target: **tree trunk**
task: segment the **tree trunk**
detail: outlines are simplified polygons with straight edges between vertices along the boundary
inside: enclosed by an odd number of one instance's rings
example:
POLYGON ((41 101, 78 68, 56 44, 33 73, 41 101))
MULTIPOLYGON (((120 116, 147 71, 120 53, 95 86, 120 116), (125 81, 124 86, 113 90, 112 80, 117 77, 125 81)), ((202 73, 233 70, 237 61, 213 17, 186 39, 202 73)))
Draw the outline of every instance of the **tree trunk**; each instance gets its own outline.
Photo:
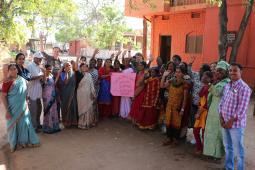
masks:
POLYGON ((243 38, 243 36, 245 32, 249 19, 251 14, 254 2, 254 0, 249 0, 247 5, 246 8, 245 13, 242 19, 236 39, 232 48, 229 61, 230 63, 235 62, 236 62, 236 60, 238 52, 239 47, 243 38))
POLYGON ((222 0, 222 5, 220 6, 219 13, 219 22, 220 26, 219 37, 218 47, 219 59, 222 60, 226 60, 227 51, 228 47, 227 36, 227 24, 228 20, 227 13, 227 0, 222 0))

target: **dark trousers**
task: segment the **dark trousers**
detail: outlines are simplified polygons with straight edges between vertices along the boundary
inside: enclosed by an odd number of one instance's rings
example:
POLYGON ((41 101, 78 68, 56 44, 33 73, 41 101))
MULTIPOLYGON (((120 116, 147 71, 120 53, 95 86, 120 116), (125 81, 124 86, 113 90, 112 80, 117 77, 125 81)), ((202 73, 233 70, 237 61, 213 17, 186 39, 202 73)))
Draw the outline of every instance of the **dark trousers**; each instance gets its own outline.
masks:
POLYGON ((173 127, 167 127, 167 137, 171 139, 175 138, 173 139, 179 139, 180 133, 181 130, 179 129, 177 129, 173 127))
POLYGON ((29 108, 31 116, 33 126, 36 130, 40 125, 40 118, 42 110, 42 108, 41 99, 37 99, 35 100, 29 99, 29 108))

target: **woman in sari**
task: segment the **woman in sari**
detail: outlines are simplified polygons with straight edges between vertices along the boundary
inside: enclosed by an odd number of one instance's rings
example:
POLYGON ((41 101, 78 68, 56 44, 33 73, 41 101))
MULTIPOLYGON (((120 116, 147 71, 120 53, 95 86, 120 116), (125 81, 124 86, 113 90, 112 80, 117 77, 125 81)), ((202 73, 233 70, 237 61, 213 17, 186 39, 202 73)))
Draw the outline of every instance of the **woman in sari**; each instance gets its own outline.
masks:
POLYGON ((30 81, 32 77, 31 76, 30 72, 24 67, 25 59, 25 55, 22 53, 18 53, 16 56, 15 60, 16 64, 16 67, 18 71, 18 75, 24 78, 25 80, 30 81))
POLYGON ((169 94, 167 106, 166 111, 166 117, 165 121, 167 129, 167 134, 168 140, 163 143, 164 146, 168 145, 173 144, 174 146, 178 144, 181 130, 181 126, 182 118, 183 117, 187 101, 188 89, 187 85, 185 79, 184 81, 185 69, 182 68, 184 67, 177 66, 175 74, 175 78, 171 79, 171 80, 163 84, 161 84, 161 87, 164 88, 169 87, 169 94))
POLYGON ((62 122, 63 124, 66 128, 74 126, 77 127, 78 123, 77 101, 76 94, 76 75, 74 71, 72 69, 71 63, 68 62, 64 64, 64 68, 62 72, 61 72, 57 81, 57 85, 60 97, 61 103, 62 122))
MULTIPOLYGON (((188 67, 187 63, 183 62, 181 62, 180 65, 179 65, 184 72, 183 71, 184 75, 185 84, 186 88, 185 86, 186 93, 187 91, 185 98, 186 96, 186 102, 183 115, 182 118, 181 128, 180 137, 182 139, 186 139, 187 132, 190 119, 191 119, 191 114, 192 96, 192 90, 194 83, 192 81, 191 77, 188 73, 188 67)), ((192 126, 193 128, 193 125, 192 126)))
POLYGON ((208 108, 209 108, 207 117, 204 135, 204 143, 203 154, 218 159, 222 158, 224 155, 224 148, 223 144, 222 135, 219 112, 218 113, 218 108, 222 93, 222 91, 224 87, 230 80, 228 77, 228 72, 229 64, 224 61, 219 61, 216 67, 216 77, 218 82, 210 87, 208 97, 208 108))
POLYGON ((137 124, 135 123, 139 122, 140 115, 142 114, 142 104, 144 99, 145 91, 144 86, 145 88, 144 79, 145 75, 145 71, 146 63, 143 61, 138 63, 137 64, 138 73, 136 77, 135 90, 134 99, 131 108, 130 115, 134 124, 137 124))
POLYGON ((96 61, 93 57, 91 60, 90 58, 89 65, 89 72, 92 78, 94 86, 95 92, 95 98, 93 102, 93 111, 95 115, 95 123, 97 123, 99 117, 98 108, 97 98, 99 90, 99 83, 98 76, 99 78, 98 71, 96 68, 96 61))
POLYGON ((200 100, 199 98, 198 112, 195 115, 196 120, 194 125, 193 132, 196 142, 196 151, 195 153, 199 155, 203 153, 203 147, 204 135, 204 131, 206 123, 206 119, 208 111, 207 97, 208 97, 209 90, 213 77, 213 76, 212 72, 208 71, 205 71, 202 76, 201 81, 203 84, 203 85, 199 93, 200 100), (202 139, 200 136, 200 132, 202 129, 202 139))
MULTIPOLYGON (((119 116, 120 112, 120 103, 121 97, 119 96, 113 96, 112 99, 112 116, 117 117, 115 116, 119 116)), ((115 59, 114 62, 114 67, 113 72, 119 73, 121 72, 120 65, 120 61, 117 59, 115 59)))
POLYGON ((93 102, 93 108, 95 116, 95 123, 97 123, 99 116, 98 110, 97 99, 98 94, 99 90, 99 84, 98 75, 99 77, 98 72, 98 70, 96 68, 96 63, 97 63, 96 59, 92 58, 91 60, 90 58, 89 65, 89 72, 92 78, 94 84, 95 92, 96 97, 95 98, 93 102))
POLYGON ((95 90, 92 78, 89 72, 88 65, 84 63, 83 62, 80 66, 80 74, 82 74, 82 78, 79 83, 78 86, 77 91, 78 111, 79 119, 78 124, 78 128, 85 129, 91 128, 91 127, 95 126, 96 115, 95 114, 93 108, 93 102, 96 96, 95 90))
MULTIPOLYGON (((166 107, 168 99, 168 89, 164 88, 160 88, 160 92, 159 105, 160 109, 159 122, 160 126, 161 124, 162 132, 164 133, 166 132, 165 119, 165 115, 166 107)), ((169 61, 166 66, 167 70, 165 70, 161 78, 160 83, 161 85, 165 84, 165 83, 173 78, 174 78, 176 66, 174 62, 170 61, 169 61)))
MULTIPOLYGON (((131 107, 132 101, 130 97, 126 97, 122 96, 121 98, 120 105, 120 117, 125 119, 129 117, 129 115, 131 107)), ((134 72, 132 68, 130 66, 130 60, 129 58, 125 58, 125 59, 123 58, 124 69, 123 68, 122 73, 126 74, 131 73, 133 73, 134 72)))
POLYGON ((38 137, 36 134, 32 124, 31 119, 30 113, 28 109, 28 104, 26 100, 27 90, 26 80, 21 77, 17 75, 17 69, 15 64, 8 65, 8 73, 9 75, 7 79, 3 84, 2 89, 2 100, 4 104, 6 111, 7 126, 8 140, 12 152, 18 149, 23 148, 29 146, 39 146, 40 142, 38 137))
POLYGON ((106 59, 104 67, 101 67, 99 70, 100 87, 98 97, 99 111, 101 115, 102 119, 103 118, 109 117, 112 113, 112 107, 111 109, 112 103, 112 96, 110 92, 110 80, 111 72, 113 71, 111 68, 111 63, 112 63, 111 59, 106 59))
POLYGON ((42 97, 43 98, 44 114, 43 125, 42 129, 44 133, 48 133, 50 134, 61 131, 60 130, 59 123, 59 121, 57 106, 56 95, 55 82, 53 78, 52 71, 52 66, 50 65, 45 65, 45 72, 42 97))
POLYGON ((155 128, 157 124, 158 120, 158 112, 157 108, 159 96, 160 85, 160 81, 158 76, 158 72, 157 68, 153 68, 149 71, 150 73, 150 77, 144 81, 145 85, 145 94, 144 99, 142 105, 142 113, 139 118, 137 124, 138 124, 140 129, 149 129, 151 130, 155 128))

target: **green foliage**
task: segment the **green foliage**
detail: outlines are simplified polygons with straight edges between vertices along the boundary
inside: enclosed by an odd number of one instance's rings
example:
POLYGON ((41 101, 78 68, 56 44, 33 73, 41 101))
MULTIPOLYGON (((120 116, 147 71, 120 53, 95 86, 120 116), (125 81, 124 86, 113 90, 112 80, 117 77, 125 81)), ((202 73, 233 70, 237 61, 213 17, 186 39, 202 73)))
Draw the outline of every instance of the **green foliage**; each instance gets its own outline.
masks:
MULTIPOLYGON (((97 48, 108 49, 113 47, 116 42, 123 43, 129 41, 123 36, 125 32, 130 31, 127 27, 125 23, 124 17, 121 11, 119 11, 117 7, 108 3, 104 2, 104 4, 98 5, 98 8, 94 8, 94 11, 86 12, 86 15, 79 19, 77 15, 71 20, 68 20, 64 25, 55 35, 56 40, 63 42, 67 42, 74 39, 81 38, 85 38, 93 47, 97 48)), ((94 4, 91 4, 87 7, 91 8, 94 4)), ((86 8, 82 5, 82 9, 86 11, 86 8)))
POLYGON ((72 0, 12 0, 0 0, 0 39, 6 41, 7 43, 11 43, 15 42, 20 43, 25 43, 26 39, 30 37, 28 34, 29 30, 32 32, 32 36, 36 36, 35 35, 36 30, 41 30, 41 29, 46 31, 46 36, 50 32, 52 32, 57 29, 58 26, 62 24, 63 18, 70 18, 75 11, 76 7, 72 0))
POLYGON ((125 25, 123 14, 114 6, 109 6, 102 8, 101 13, 102 17, 103 15, 103 20, 98 23, 93 30, 90 27, 88 31, 89 32, 91 37, 90 38, 93 45, 99 48, 111 48, 116 42, 120 42, 124 43, 128 40, 124 38, 123 34, 128 31, 126 24, 125 25))
POLYGON ((24 26, 18 18, 30 14, 31 11, 35 10, 35 6, 30 4, 35 4, 36 2, 32 0, 25 0, 27 1, 18 0, 8 1, 2 0, 0 3, 0 40, 4 40, 8 43, 18 42, 18 43, 22 42, 24 43, 27 38, 25 34, 25 28, 24 26))
POLYGON ((84 32, 84 26, 81 20, 78 19, 78 17, 73 17, 69 20, 63 20, 64 23, 62 27, 58 29, 58 30, 55 35, 55 37, 58 42, 62 42, 65 43, 78 38, 82 38, 84 35, 83 30, 84 32))

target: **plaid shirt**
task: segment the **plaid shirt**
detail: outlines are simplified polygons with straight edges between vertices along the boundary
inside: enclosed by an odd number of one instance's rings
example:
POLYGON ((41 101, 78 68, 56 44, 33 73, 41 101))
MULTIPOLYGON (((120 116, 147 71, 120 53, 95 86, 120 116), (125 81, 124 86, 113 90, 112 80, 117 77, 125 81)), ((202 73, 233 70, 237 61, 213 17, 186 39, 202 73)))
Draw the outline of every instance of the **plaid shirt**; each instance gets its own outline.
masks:
POLYGON ((241 79, 237 81, 228 83, 224 88, 223 93, 219 106, 219 112, 223 118, 225 122, 229 121, 232 117, 237 118, 237 121, 234 122, 232 128, 244 128, 246 125, 246 114, 248 107, 250 99, 251 94, 251 90, 247 84, 241 79))

